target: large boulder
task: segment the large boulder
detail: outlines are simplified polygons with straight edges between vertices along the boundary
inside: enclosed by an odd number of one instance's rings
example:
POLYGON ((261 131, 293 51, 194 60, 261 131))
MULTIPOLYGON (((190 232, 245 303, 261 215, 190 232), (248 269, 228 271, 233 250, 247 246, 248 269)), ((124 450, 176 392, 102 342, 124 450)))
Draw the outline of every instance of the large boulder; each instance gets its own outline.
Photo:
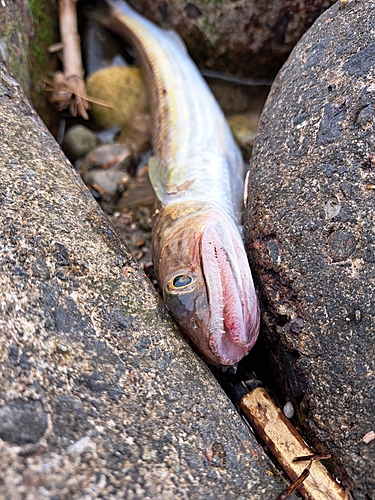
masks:
POLYGON ((375 45, 374 41, 375 1, 339 2, 323 14, 297 45, 275 81, 260 121, 251 167, 246 216, 246 238, 263 303, 263 343, 277 374, 280 390, 296 405, 299 422, 317 448, 331 452, 333 469, 356 500, 375 499, 375 435, 368 432, 375 431, 375 196, 375 45))
POLYGON ((26 100, 19 86, 0 65, 0 428, 0 498, 8 500, 40 498, 61 499, 125 498, 134 499, 202 498, 273 499, 286 486, 205 365, 194 353, 170 317, 160 298, 133 259, 54 140, 26 100))
POLYGON ((250 78, 274 77, 276 73, 302 35, 319 15, 332 4, 334 0, 311 0, 307 2, 300 0, 295 1, 285 0, 264 0, 260 2, 256 0, 219 1, 215 0, 197 0, 191 3, 184 0, 128 0, 141 13, 166 29, 173 29, 179 32, 186 44, 192 57, 200 67, 207 68, 226 73, 231 73, 250 78))

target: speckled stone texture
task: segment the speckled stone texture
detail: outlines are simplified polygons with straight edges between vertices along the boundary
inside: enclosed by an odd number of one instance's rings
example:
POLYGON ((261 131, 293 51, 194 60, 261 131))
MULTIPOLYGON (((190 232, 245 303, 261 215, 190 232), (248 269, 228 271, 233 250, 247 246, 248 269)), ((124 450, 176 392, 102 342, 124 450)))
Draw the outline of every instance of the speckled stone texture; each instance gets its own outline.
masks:
POLYGON ((251 78, 273 78, 301 36, 321 13, 335 2, 332 0, 198 0, 191 2, 184 0, 128 0, 130 4, 141 13, 166 29, 174 29, 182 36, 192 57, 200 67, 251 78))
POLYGON ((310 439, 318 448, 332 452, 332 468, 356 500, 375 499, 375 439, 367 444, 363 440, 364 435, 375 428, 375 254, 374 250, 375 232, 375 1, 349 2, 341 7, 337 4, 324 13, 298 44, 276 79, 263 112, 254 148, 246 217, 246 238, 263 303, 263 341, 276 370, 281 389, 296 404, 299 419, 310 439))
POLYGON ((56 143, 25 99, 20 88, 8 76, 0 64, 0 430, 0 498, 8 500, 29 499, 181 499, 273 499, 286 487, 202 361, 195 355, 170 318, 159 297, 127 251, 56 143))

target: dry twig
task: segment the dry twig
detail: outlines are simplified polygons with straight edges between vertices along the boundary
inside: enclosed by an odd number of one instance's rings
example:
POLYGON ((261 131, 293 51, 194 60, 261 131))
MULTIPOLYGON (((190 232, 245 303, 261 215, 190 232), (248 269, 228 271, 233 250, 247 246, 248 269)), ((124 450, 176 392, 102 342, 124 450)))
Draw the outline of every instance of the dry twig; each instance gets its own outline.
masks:
POLYGON ((239 407, 252 426, 257 432, 289 477, 293 484, 278 497, 283 500, 288 498, 297 488, 304 498, 314 498, 314 500, 325 500, 329 498, 333 500, 346 500, 345 493, 319 461, 329 455, 314 454, 281 411, 263 388, 258 387, 242 397, 239 403, 239 407), (304 461, 310 462, 306 467, 303 463, 304 461))
POLYGON ((81 115, 84 119, 88 119, 87 110, 89 106, 86 91, 84 79, 84 71, 82 65, 80 45, 80 38, 78 34, 76 4, 75 0, 59 0, 59 18, 61 43, 51 49, 55 50, 62 47, 63 53, 63 72, 56 72, 53 77, 53 81, 50 82, 51 100, 59 110, 69 107, 70 113, 74 116, 81 115))

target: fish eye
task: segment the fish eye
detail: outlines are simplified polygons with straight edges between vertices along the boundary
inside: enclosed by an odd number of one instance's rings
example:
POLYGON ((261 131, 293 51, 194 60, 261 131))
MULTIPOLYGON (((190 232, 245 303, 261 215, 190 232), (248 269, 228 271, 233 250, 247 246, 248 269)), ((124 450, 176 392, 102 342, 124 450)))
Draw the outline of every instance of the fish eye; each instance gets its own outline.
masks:
POLYGON ((176 288, 183 288, 187 286, 192 283, 192 278, 191 276, 184 274, 186 275, 179 275, 175 277, 174 278, 172 281, 172 285, 176 288))
POLYGON ((179 274, 181 275, 177 275, 170 280, 168 284, 168 289, 171 291, 177 291, 185 289, 189 287, 194 283, 194 281, 193 277, 187 274, 179 274))

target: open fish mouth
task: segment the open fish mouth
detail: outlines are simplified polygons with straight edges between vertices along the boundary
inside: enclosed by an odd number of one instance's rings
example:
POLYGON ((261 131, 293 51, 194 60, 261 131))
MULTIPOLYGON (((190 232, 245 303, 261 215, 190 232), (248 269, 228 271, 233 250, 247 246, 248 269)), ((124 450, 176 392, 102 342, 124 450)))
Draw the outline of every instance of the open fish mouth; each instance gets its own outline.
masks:
POLYGON ((209 346, 212 352, 218 359, 220 364, 226 365, 235 363, 241 359, 255 343, 257 336, 257 329, 259 322, 259 316, 255 292, 247 259, 240 236, 235 230, 228 231, 219 221, 206 225, 201 238, 201 260, 203 273, 207 291, 207 295, 211 313, 207 332, 209 346))

